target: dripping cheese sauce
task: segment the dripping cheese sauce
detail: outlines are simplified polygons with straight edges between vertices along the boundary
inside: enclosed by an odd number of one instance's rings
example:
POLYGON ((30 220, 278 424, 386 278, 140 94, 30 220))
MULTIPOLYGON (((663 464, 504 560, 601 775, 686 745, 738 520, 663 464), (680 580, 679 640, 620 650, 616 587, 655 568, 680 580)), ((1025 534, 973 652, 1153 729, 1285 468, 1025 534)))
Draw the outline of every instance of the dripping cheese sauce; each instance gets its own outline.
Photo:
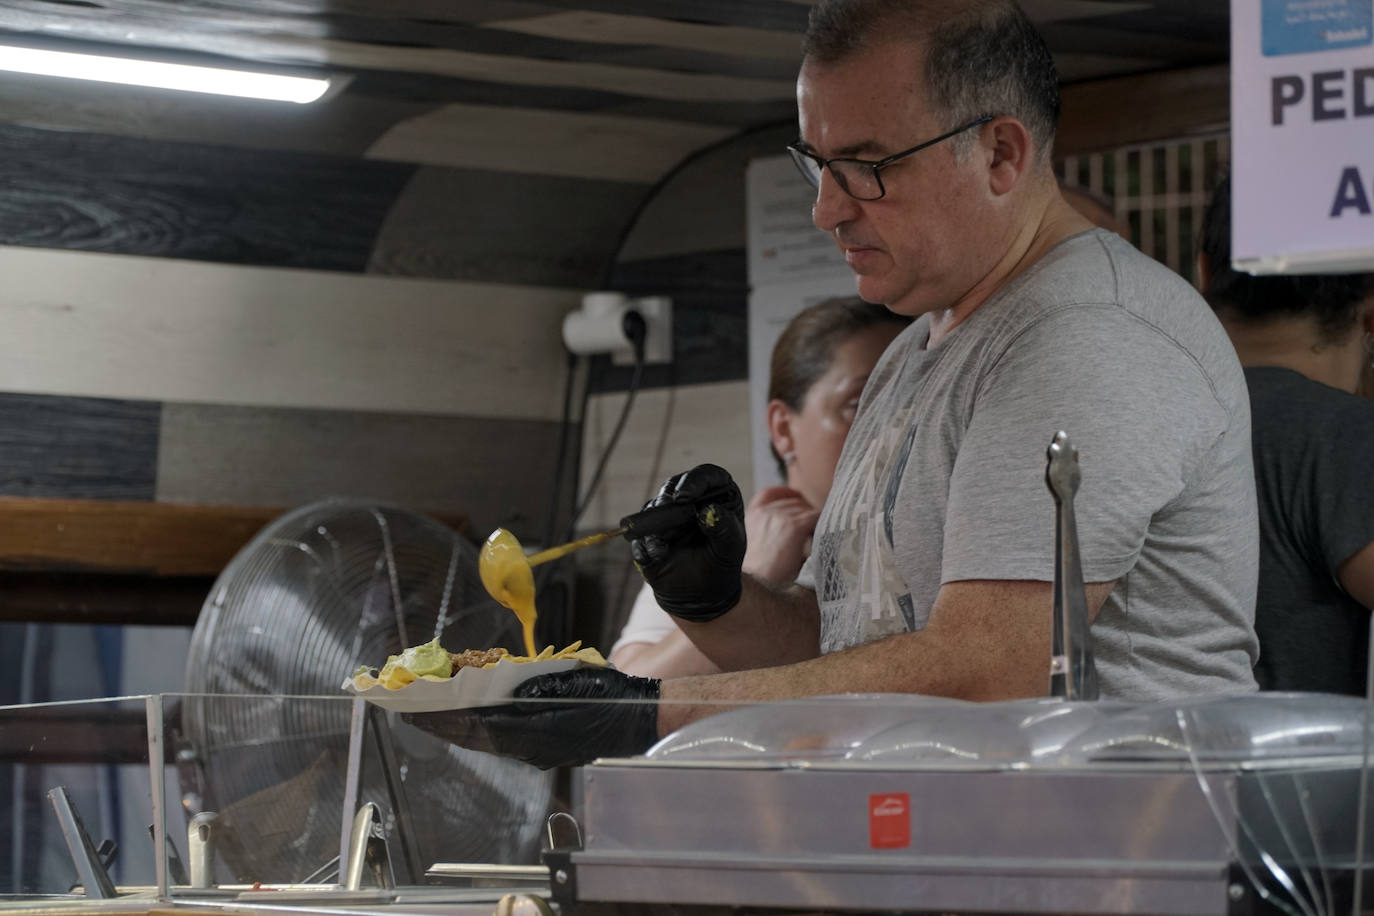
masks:
POLYGON ((506 529, 497 529, 484 541, 479 560, 479 575, 484 587, 497 601, 514 612, 521 624, 526 655, 533 658, 537 654, 534 641, 534 627, 537 615, 534 598, 535 592, 533 573, 523 549, 517 539, 506 529))

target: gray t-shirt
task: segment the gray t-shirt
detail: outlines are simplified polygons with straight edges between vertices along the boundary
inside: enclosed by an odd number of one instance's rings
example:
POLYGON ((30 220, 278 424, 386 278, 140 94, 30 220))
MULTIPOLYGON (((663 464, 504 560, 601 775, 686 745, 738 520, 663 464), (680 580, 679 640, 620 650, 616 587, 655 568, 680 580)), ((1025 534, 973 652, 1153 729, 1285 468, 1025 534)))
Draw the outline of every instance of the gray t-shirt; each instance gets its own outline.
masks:
POLYGON ((1075 502, 1084 576, 1089 582, 1118 580, 1091 629, 1102 694, 1132 700, 1251 690, 1257 646, 1253 628, 1258 540, 1248 401, 1242 370, 1227 336, 1205 303, 1185 281, 1113 234, 1096 229, 1065 240, 986 302, 940 343, 927 349, 928 319, 917 319, 889 348, 870 379, 846 443, 804 575, 815 586, 821 613, 821 649, 825 654, 896 633, 923 629, 942 583, 965 580, 1053 580, 1054 571, 1054 501, 1044 481, 1046 448, 1057 430, 1066 431, 1080 452, 1082 483, 1075 502))
POLYGON ((1320 691, 1361 695, 1365 694, 1368 657, 1369 611, 1343 590, 1336 573, 1344 562, 1374 540, 1374 489, 1368 482, 1374 462, 1374 403, 1309 379, 1290 369, 1258 366, 1245 370, 1254 410, 1253 443, 1260 513, 1261 547, 1256 626, 1261 648, 1256 674, 1262 689, 1320 691))

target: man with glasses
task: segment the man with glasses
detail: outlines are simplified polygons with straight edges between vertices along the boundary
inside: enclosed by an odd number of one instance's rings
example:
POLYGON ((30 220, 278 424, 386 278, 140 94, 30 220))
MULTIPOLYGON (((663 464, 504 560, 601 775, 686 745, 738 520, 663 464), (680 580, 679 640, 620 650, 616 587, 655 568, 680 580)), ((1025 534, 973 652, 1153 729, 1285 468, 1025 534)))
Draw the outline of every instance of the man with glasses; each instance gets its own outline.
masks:
POLYGON ((797 87, 800 135, 790 154, 817 191, 812 220, 841 248, 863 298, 917 319, 891 345, 871 376, 843 453, 800 584, 780 589, 739 573, 745 545, 737 490, 725 471, 707 464, 670 479, 653 503, 690 502, 699 508, 696 526, 631 542, 635 558, 661 605, 724 674, 652 682, 601 671, 536 678, 518 691, 529 698, 664 698, 660 705, 601 705, 496 714, 497 746, 537 763, 574 762, 559 739, 593 755, 642 751, 650 740, 729 703, 853 692, 906 692, 983 699, 1045 695, 1050 679, 1054 504, 1044 482, 1045 449, 1057 431, 1067 430, 1083 457, 1076 509, 1098 678, 1104 696, 1135 700, 1253 690, 1257 526, 1246 384, 1231 345, 1207 306, 1185 281, 1077 214, 1060 195, 1050 162, 1060 99, 1050 51, 1012 0, 821 0, 811 15, 797 87))

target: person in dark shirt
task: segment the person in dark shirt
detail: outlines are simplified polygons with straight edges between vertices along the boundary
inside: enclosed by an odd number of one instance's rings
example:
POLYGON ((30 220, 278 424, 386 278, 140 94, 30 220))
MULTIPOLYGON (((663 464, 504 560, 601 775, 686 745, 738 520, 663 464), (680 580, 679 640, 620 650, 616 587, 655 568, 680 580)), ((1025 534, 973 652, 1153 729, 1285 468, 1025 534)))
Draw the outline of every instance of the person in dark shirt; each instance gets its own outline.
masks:
POLYGON ((1368 665, 1369 615, 1374 599, 1374 402, 1357 395, 1374 359, 1374 274, 1254 276, 1231 269, 1231 186, 1223 180, 1204 217, 1198 264, 1203 293, 1229 333, 1244 367, 1252 404, 1253 447, 1261 531, 1259 585, 1255 624, 1261 650, 1255 673, 1261 689, 1319 691, 1365 695, 1368 665))

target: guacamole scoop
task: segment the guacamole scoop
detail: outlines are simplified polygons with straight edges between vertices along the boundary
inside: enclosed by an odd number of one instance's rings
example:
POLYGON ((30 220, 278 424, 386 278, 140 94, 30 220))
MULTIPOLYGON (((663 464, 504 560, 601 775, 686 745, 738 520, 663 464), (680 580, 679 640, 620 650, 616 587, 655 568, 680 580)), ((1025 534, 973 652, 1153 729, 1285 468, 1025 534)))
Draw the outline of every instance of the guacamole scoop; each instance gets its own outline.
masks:
POLYGON ((388 689, 400 689, 420 678, 443 680, 453 676, 453 667, 450 653, 439 644, 439 639, 435 639, 427 643, 409 648, 398 655, 389 656, 381 671, 374 676, 368 668, 361 669, 354 674, 354 679, 360 690, 378 683, 388 689))

